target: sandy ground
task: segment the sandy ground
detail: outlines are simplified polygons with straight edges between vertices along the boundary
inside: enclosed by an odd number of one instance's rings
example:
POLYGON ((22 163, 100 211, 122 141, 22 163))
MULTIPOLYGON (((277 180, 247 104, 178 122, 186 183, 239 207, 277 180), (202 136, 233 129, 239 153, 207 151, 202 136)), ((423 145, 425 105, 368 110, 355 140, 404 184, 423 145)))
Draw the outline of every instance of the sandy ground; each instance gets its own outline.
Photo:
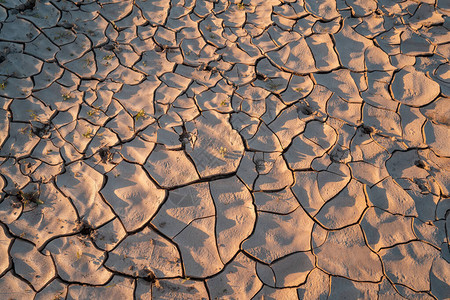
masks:
POLYGON ((0 299, 420 299, 450 299, 450 101, 450 1, 440 0, 172 0, 0 1, 0 299))

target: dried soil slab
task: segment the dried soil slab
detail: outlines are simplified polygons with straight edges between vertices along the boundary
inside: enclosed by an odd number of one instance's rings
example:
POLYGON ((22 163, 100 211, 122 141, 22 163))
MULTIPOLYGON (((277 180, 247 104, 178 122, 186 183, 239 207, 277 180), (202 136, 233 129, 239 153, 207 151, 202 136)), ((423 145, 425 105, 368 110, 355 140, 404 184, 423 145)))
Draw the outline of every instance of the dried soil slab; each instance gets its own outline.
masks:
POLYGON ((81 57, 91 48, 91 42, 87 36, 83 34, 78 34, 75 40, 69 44, 61 46, 61 50, 56 54, 56 58, 60 64, 65 64, 81 57))
POLYGON ((192 222, 172 240, 177 244, 182 256, 186 275, 188 277, 205 277, 213 275, 222 270, 224 266, 221 260, 216 243, 215 228, 215 217, 205 217, 207 218, 197 219, 192 222))
POLYGON ((311 171, 306 171, 302 172, 294 172, 295 184, 290 188, 298 201, 302 206, 308 214, 315 215, 321 208, 325 202, 321 197, 318 185, 317 178, 317 172, 311 171))
POLYGON ((377 2, 374 0, 365 1, 363 0, 346 0, 347 5, 351 7, 352 11, 352 16, 359 17, 365 17, 365 16, 369 15, 377 9, 377 2))
POLYGON ((415 235, 422 241, 427 242, 433 245, 438 248, 445 248, 446 238, 446 231, 445 233, 446 222, 443 220, 436 221, 434 222, 430 221, 425 223, 416 218, 414 220, 413 227, 415 235))
POLYGON ((31 126, 26 123, 22 123, 10 122, 9 127, 9 135, 5 142, 2 146, 0 150, 0 155, 5 156, 12 156, 17 158, 21 158, 30 155, 33 149, 39 142, 39 137, 32 133, 31 126))
POLYGON ((257 192, 253 193, 255 200, 254 202, 256 206, 258 211, 278 213, 279 214, 287 214, 295 210, 299 205, 299 203, 290 189, 287 188, 280 191, 274 192, 257 192))
POLYGON ((7 232, 6 228, 2 225, 0 225, 0 242, 1 240, 0 247, 0 273, 2 273, 9 267, 10 263, 10 259, 8 255, 9 248, 12 241, 12 240, 7 232))
POLYGON ((348 297, 348 299, 373 299, 378 297, 378 292, 379 288, 378 284, 357 282, 352 281, 345 278, 337 277, 332 277, 331 282, 330 289, 330 293, 329 297, 332 299, 344 299, 348 297))
POLYGON ((154 148, 155 144, 147 141, 137 136, 131 141, 122 145, 120 153, 126 160, 143 165, 151 152, 154 148))
POLYGON ((298 251, 306 251, 310 250, 310 243, 312 227, 314 223, 301 207, 291 213, 286 215, 278 215, 270 213, 258 212, 258 217, 254 232, 250 238, 245 241, 242 245, 244 251, 268 264, 279 258, 298 251))
POLYGON ((209 186, 207 183, 200 183, 196 184, 192 184, 178 189, 171 190, 167 199, 161 207, 157 214, 152 220, 152 224, 156 227, 163 233, 171 238, 175 236, 179 233, 195 219, 214 216, 216 212, 215 209, 209 186))
POLYGON ((361 103, 362 99, 357 86, 351 75, 352 74, 349 70, 343 69, 335 71, 330 72, 332 73, 319 74, 315 74, 314 77, 318 83, 326 87, 337 94, 340 97, 349 102, 354 103, 361 103))
POLYGON ((381 261, 377 255, 370 251, 365 242, 361 229, 358 224, 336 231, 329 232, 325 243, 319 247, 314 249, 314 253, 318 259, 318 266, 328 272, 335 275, 343 276, 352 280, 363 281, 380 281, 383 275, 381 261))
POLYGON ((0 7, 0 21, 3 22, 4 22, 8 15, 7 13, 7 9, 3 7, 0 7))
MULTIPOLYGON (((291 144, 293 138, 304 130, 307 120, 302 119, 297 106, 294 105, 282 111, 274 121, 267 126, 275 134, 284 150, 286 148, 291 144)), ((263 137, 258 137, 258 132, 254 138, 263 141, 263 137)), ((272 147, 272 151, 280 151, 278 147, 274 148, 272 147)), ((273 146, 277 146, 277 140, 274 141, 275 145, 273 146)), ((260 128, 260 131, 263 126, 263 122, 260 128)), ((262 151, 266 151, 271 148, 262 150, 262 151)))
POLYGON ((407 30, 401 34, 401 45, 400 43, 401 53, 404 54, 413 56, 422 55, 430 55, 433 53, 435 46, 428 40, 422 36, 410 30, 407 30))
MULTIPOLYGON (((403 139, 409 147, 423 147, 425 146, 423 133, 422 130, 424 124, 427 118, 421 112, 418 108, 412 107, 405 105, 401 105, 399 111, 401 119, 401 124, 403 132, 403 139)), ((428 118, 433 119, 429 114, 428 118)), ((434 101, 429 105, 433 105, 434 101)), ((445 113, 445 109, 441 110, 445 113)), ((450 126, 450 120, 449 123, 450 126)))
POLYGON ((173 299, 208 299, 209 294, 208 293, 205 286, 202 282, 198 281, 182 279, 170 279, 166 280, 158 280, 159 285, 152 286, 152 299, 170 300, 173 299))
POLYGON ((396 244, 404 243, 416 239, 411 227, 412 218, 398 215, 394 215, 375 207, 369 208, 361 221, 361 226, 366 236, 368 244, 373 250, 378 252, 382 248, 390 247, 396 244))
POLYGON ((414 13, 414 15, 408 19, 408 23, 414 28, 419 28, 423 25, 429 27, 432 25, 441 24, 444 20, 441 13, 435 8, 433 4, 421 3, 420 5, 414 13))
POLYGON ((40 72, 43 62, 29 55, 21 53, 11 53, 6 56, 6 58, 0 65, 0 75, 9 76, 20 78, 27 78, 34 75, 38 74, 40 72))
POLYGON ((114 101, 107 112, 115 115, 110 122, 109 121, 105 127, 110 129, 117 134, 118 138, 122 141, 127 141, 132 139, 134 135, 133 124, 134 121, 132 116, 127 112, 115 101, 114 101))
POLYGON ((216 211, 216 239, 221 259, 225 263, 231 260, 235 254, 239 251, 240 245, 243 241, 249 237, 253 230, 256 219, 255 209, 253 205, 253 199, 250 193, 242 182, 234 175, 233 177, 210 182, 210 189, 216 211))
POLYGON ((109 23, 100 15, 91 20, 76 21, 77 29, 77 33, 82 33, 88 36, 92 43, 93 43, 93 47, 98 47, 105 44, 108 40, 107 36, 106 36, 105 32, 109 23))
POLYGON ((394 97, 394 99, 404 104, 415 107, 418 107, 426 105, 430 103, 439 95, 440 87, 438 83, 429 78, 423 73, 411 66, 407 66, 394 75, 394 78, 390 87, 394 97))
POLYGON ((351 179, 350 169, 347 165, 338 163, 333 163, 328 167, 326 171, 319 172, 317 179, 319 192, 325 202, 331 199, 335 196, 347 186, 351 179))
POLYGON ((257 276, 256 271, 256 262, 252 260, 240 252, 224 269, 221 273, 207 280, 206 284, 210 292, 211 298, 238 297, 236 298, 248 299, 252 298, 260 289, 262 287, 262 283, 257 276))
POLYGON ((153 283, 145 279, 139 278, 136 281, 136 286, 134 295, 135 299, 141 300, 148 299, 152 299, 152 289, 153 283))
POLYGON ((315 22, 312 29, 313 33, 318 34, 325 34, 327 33, 334 34, 339 31, 340 27, 340 20, 339 18, 328 21, 320 21, 315 22))
POLYGON ((229 122, 229 116, 212 111, 206 111, 194 120, 186 124, 186 128, 188 132, 196 132, 196 140, 194 145, 190 144, 186 145, 186 152, 192 159, 199 173, 201 178, 222 174, 232 173, 236 171, 238 167, 244 150, 244 146, 241 138, 237 132, 233 130, 229 122))
MULTIPOLYGON (((155 96, 155 102, 159 104, 168 105, 174 102, 176 98, 180 95, 182 91, 179 89, 169 86, 165 83, 163 82, 158 88, 156 91, 155 96)), ((159 117, 161 112, 157 112, 157 116, 159 117)))
POLYGON ((332 0, 319 1, 311 0, 305 0, 305 9, 320 19, 328 21, 340 16, 336 8, 336 2, 332 0))
POLYGON ((445 125, 450 126, 450 107, 448 104, 449 98, 440 97, 439 98, 428 105, 424 107, 420 108, 420 112, 429 119, 436 123, 442 124, 445 125))
POLYGON ((404 68, 404 67, 409 65, 411 66, 415 64, 416 60, 417 59, 413 56, 410 56, 402 54, 395 54, 397 55, 392 55, 389 57, 392 65, 396 68, 399 69, 404 68))
MULTIPOLYGON (((216 51, 216 48, 211 45, 207 44, 203 39, 185 39, 181 42, 180 46, 183 56, 183 63, 192 66, 200 66, 209 64, 212 61, 216 61, 219 59, 219 55, 216 51)), ((235 47, 235 51, 231 51, 227 57, 233 60, 237 60, 242 59, 245 61, 246 58, 250 58, 249 55, 235 47), (236 59, 235 54, 237 57, 236 59)))
POLYGON ((146 162, 144 166, 151 176, 161 187, 168 188, 174 187, 191 183, 199 179, 197 172, 192 162, 188 158, 186 154, 183 150, 174 151, 166 149, 164 146, 156 145, 146 162))
POLYGON ((361 35, 354 31, 351 26, 346 23, 349 21, 344 21, 343 25, 341 30, 333 36, 336 44, 336 49, 341 62, 345 68, 347 68, 353 71, 365 71, 364 55, 365 51, 369 46, 373 45, 373 42, 361 35))
POLYGON ((41 70, 39 74, 33 77, 34 82, 34 86, 33 90, 35 91, 44 89, 48 87, 56 80, 62 76, 64 69, 60 68, 58 64, 54 62, 50 63, 44 62, 44 63, 41 70))
POLYGON ((382 250, 379 252, 384 264, 387 276, 391 280, 395 283, 403 284, 417 291, 428 291, 430 288, 430 272, 433 262, 439 255, 439 251, 427 244, 419 241, 414 241, 409 243, 398 245, 392 248, 382 250))
POLYGON ((360 219, 366 207, 365 189, 363 184, 355 180, 351 180, 349 184, 336 196, 325 203, 315 217, 324 227, 331 229, 339 229, 349 225, 354 224, 360 219))
POLYGON ((221 89, 217 90, 215 86, 215 88, 207 90, 195 96, 195 99, 199 106, 203 110, 214 110, 222 112, 229 112, 233 111, 229 104, 230 102, 230 91, 225 91, 221 89))
POLYGON ((32 23, 26 20, 18 18, 16 18, 11 22, 4 22, 0 32, 0 40, 4 40, 13 42, 18 43, 18 42, 27 43, 33 40, 37 36, 39 35, 39 32, 32 23))
MULTIPOLYGON (((309 76, 302 76, 292 75, 292 77, 290 78, 288 87, 280 94, 281 98, 284 103, 289 104, 293 103, 305 97, 310 94, 314 87, 314 83, 309 76)), ((275 111, 271 112, 267 108, 265 113, 276 113, 275 111)), ((270 97, 274 97, 273 95, 270 97)))
POLYGON ((440 156, 450 157, 450 150, 448 146, 448 142, 450 139, 450 127, 446 125, 436 124, 428 121, 424 127, 425 138, 427 143, 436 154, 440 156))
MULTIPOLYGON (((268 30, 264 30, 260 36, 254 37, 253 37, 252 41, 254 45, 259 48, 261 52, 267 52, 275 50, 286 44, 288 42, 285 40, 282 41, 285 42, 281 45, 275 43, 277 42, 273 40, 270 33, 273 33, 275 37, 277 34, 273 28, 274 27, 269 27, 269 29, 268 30)), ((294 40, 300 36, 294 34, 289 36, 295 36, 295 38, 291 38, 291 40, 294 40)), ((284 35, 280 34, 278 40, 282 40, 283 36, 284 35)), ((271 17, 269 11, 269 21, 271 17)), ((251 14, 249 14, 249 18, 252 18, 251 14)))
POLYGON ((98 193, 102 186, 104 180, 103 176, 84 162, 76 162, 66 167, 66 172, 57 176, 56 183, 63 193, 71 199, 81 218, 93 227, 99 227, 113 218, 114 214, 111 209, 102 199, 98 193))
POLYGON ((164 1, 165 0, 151 1, 152 2, 141 0, 136 1, 136 6, 142 10, 144 18, 149 21, 152 26, 160 25, 164 24, 167 17, 170 6, 170 2, 164 1))
POLYGON ((165 195, 165 191, 157 187, 150 179, 140 165, 133 164, 122 161, 113 171, 108 174, 108 181, 101 191, 101 193, 120 219, 128 232, 133 231, 141 227, 151 219, 164 199, 165 195))
POLYGON ((400 295, 398 291, 398 290, 394 289, 394 285, 389 282, 388 279, 384 278, 382 282, 379 285, 379 290, 378 294, 380 298, 387 299, 401 300, 406 299, 400 295))
POLYGON ((62 13, 54 6, 48 2, 47 3, 41 2, 35 2, 32 10, 28 9, 20 13, 20 18, 28 20, 34 24, 41 29, 48 28, 52 27, 56 25, 62 13))
POLYGON ((97 285, 105 284, 110 279, 113 274, 102 266, 106 256, 105 252, 98 250, 89 239, 80 240, 79 236, 71 236, 69 237, 61 237, 50 242, 45 249, 49 251, 53 258, 55 263, 58 275, 64 280, 97 285))
POLYGON ((270 266, 273 271, 275 278, 275 286, 280 288, 287 287, 291 287, 300 285, 306 282, 307 277, 311 271, 315 266, 315 259, 314 255, 310 252, 297 252, 290 255, 284 257, 274 263, 270 266))
POLYGON ((14 265, 15 272, 30 282, 36 290, 39 290, 47 284, 56 274, 55 267, 50 256, 44 255, 39 252, 33 244, 26 242, 22 240, 16 239, 13 244, 10 251, 14 265))
MULTIPOLYGON (((243 50, 241 43, 232 43, 228 42, 227 47, 216 51, 217 54, 221 55, 224 61, 231 64, 238 64, 238 63, 250 65, 254 65, 260 55, 251 55, 255 53, 259 54, 257 48, 256 50, 252 44, 250 48, 244 50, 250 50, 249 53, 243 50), (240 48, 237 45, 241 46, 240 48)), ((209 55, 211 62, 215 58, 212 53, 209 55)), ((190 57, 190 62, 194 63, 193 58, 194 57, 190 57)), ((199 61, 206 61, 203 59, 199 61)), ((243 45, 245 47, 249 45, 243 45)))
POLYGON ((50 40, 58 46, 61 46, 74 42, 77 37, 77 35, 70 30, 66 29, 63 27, 54 27, 47 29, 43 30, 43 32, 47 35, 50 40))
POLYGON ((444 299, 450 297, 450 293, 448 289, 448 283, 450 280, 449 263, 445 260, 437 257, 433 263, 432 268, 430 273, 431 293, 439 299, 444 299))
POLYGON ((329 34, 314 34, 306 38, 307 43, 311 50, 315 60, 315 65, 318 70, 323 72, 330 71, 339 67, 339 60, 337 55, 334 49, 334 45, 329 34))
POLYGON ((127 233, 124 227, 117 217, 113 219, 113 220, 99 228, 95 230, 95 234, 93 238, 93 241, 97 247, 101 249, 107 251, 111 251, 119 243, 120 243, 127 233))
POLYGON ((306 138, 318 145, 325 150, 329 150, 335 143, 338 137, 335 130, 330 126, 321 122, 317 121, 312 121, 307 123, 306 128, 303 134, 306 138))
POLYGON ((2 146, 8 136, 9 129, 10 123, 9 125, 10 114, 7 110, 1 109, 0 110, 0 147, 2 146))
POLYGON ((264 122, 262 122, 259 127, 255 135, 246 141, 250 150, 266 152, 276 152, 276 151, 280 152, 283 150, 279 140, 274 132, 270 130, 264 122))
POLYGON ((297 74, 307 74, 311 72, 314 72, 318 69, 316 69, 313 55, 304 38, 303 37, 299 39, 291 42, 279 50, 267 53, 268 58, 277 66, 283 70, 297 74))
POLYGON ((259 175, 254 184, 254 191, 268 191, 279 190, 285 188, 293 183, 293 176, 292 172, 288 168, 286 162, 281 154, 276 152, 274 153, 264 154, 264 158, 256 158, 255 161, 256 167, 259 175))
POLYGON ((366 190, 369 198, 369 203, 370 203, 379 208, 384 209, 391 213, 395 213, 408 216, 417 216, 416 206, 414 201, 411 197, 403 188, 399 186, 397 182, 392 179, 392 177, 388 177, 376 185, 366 190))
POLYGON ((93 51, 89 51, 82 56, 81 57, 71 61, 64 64, 64 68, 65 67, 73 73, 80 77, 84 79, 87 79, 91 77, 96 73, 97 67, 97 63, 95 59, 95 56, 93 51))
POLYGON ((389 56, 381 49, 375 46, 369 46, 365 51, 365 60, 367 71, 371 72, 372 71, 384 71, 395 70, 395 69, 391 64, 389 58, 389 56))
POLYGON ((306 283, 301 286, 297 289, 297 292, 299 299, 311 300, 318 299, 327 299, 329 294, 330 284, 330 280, 329 276, 319 269, 315 268, 308 275, 306 283))
POLYGON ((380 108, 375 107, 370 105, 364 105, 363 110, 363 121, 365 125, 372 127, 379 131, 381 134, 390 136, 401 137, 402 135, 401 121, 400 116, 396 113, 392 111, 380 108))
POLYGON ((231 4, 227 9, 227 10, 222 13, 217 15, 218 17, 219 18, 223 20, 223 25, 226 27, 242 27, 244 24, 246 20, 245 15, 245 7, 243 8, 238 7, 236 4, 231 4))
POLYGON ((343 121, 351 125, 355 126, 359 125, 362 119, 361 108, 362 104, 358 103, 350 103, 341 98, 335 94, 333 94, 326 104, 326 111, 328 115, 332 117, 343 121))
POLYGON ((161 236, 149 227, 145 227, 143 230, 124 239, 113 251, 109 252, 109 256, 105 263, 107 267, 119 272, 133 276, 148 277, 150 271, 158 278, 174 277, 182 275, 180 254, 174 244, 169 240, 161 236))
POLYGON ((115 275, 107 284, 103 286, 73 285, 69 286, 66 299, 81 299, 98 298, 96 299, 107 297, 105 298, 112 299, 114 298, 119 299, 129 299, 133 298, 134 292, 135 281, 133 279, 125 277, 119 275, 115 275))
MULTIPOLYGON (((110 73, 114 70, 119 66, 119 61, 112 51, 106 51, 100 48, 98 48, 94 49, 94 50, 96 62, 95 64, 97 68, 95 71, 95 75, 93 75, 95 78, 101 80, 106 79, 109 73, 110 73)), ((93 62, 92 65, 94 65, 93 62)))
POLYGON ((430 300, 435 299, 435 298, 431 296, 429 292, 417 292, 408 287, 407 287, 403 285, 395 284, 397 285, 394 285, 398 292, 402 297, 402 299, 425 299, 430 300))
POLYGON ((9 299, 26 300, 33 299, 36 294, 28 284, 24 281, 13 275, 11 271, 9 271, 0 278, 0 289, 2 292, 2 297, 5 297, 5 299, 9 299))
POLYGON ((297 293, 295 288, 291 288, 277 289, 264 285, 262 289, 256 294, 254 298, 257 299, 296 299, 297 297, 297 293))
POLYGON ((15 201, 16 200, 11 197, 6 197, 0 204, 0 221, 5 224, 9 224, 13 222, 18 218, 21 213, 23 209, 21 206, 18 206, 14 205, 15 201))
POLYGON ((430 151, 418 152, 430 165, 430 173, 434 178, 437 182, 443 194, 450 195, 450 178, 449 174, 450 170, 450 159, 442 157, 438 157, 434 152, 430 151))
POLYGON ((0 96, 11 98, 17 98, 22 99, 26 98, 30 96, 33 88, 33 81, 29 78, 16 78, 12 77, 0 76, 0 84, 2 84, 2 88, 0 88, 0 96))
POLYGON ((239 86, 245 85, 251 82, 256 76, 255 71, 253 66, 249 66, 244 64, 235 64, 232 69, 224 73, 224 77, 229 81, 233 83, 234 85, 239 86))
POLYGON ((66 87, 55 82, 48 87, 42 90, 33 93, 33 95, 47 105, 52 109, 56 109, 61 111, 65 111, 69 109, 82 103, 83 96, 83 92, 78 91, 75 86, 70 87, 66 87))
POLYGON ((56 299, 59 297, 61 297, 65 298, 67 293, 67 286, 62 281, 58 279, 55 279, 36 294, 35 300, 39 300, 56 299))
POLYGON ((59 133, 63 136, 64 140, 70 144, 75 148, 77 152, 81 153, 85 152, 87 148, 89 143, 97 132, 100 126, 94 126, 90 123, 82 119, 78 119, 75 121, 68 125, 59 128, 59 133))
POLYGON ((134 115, 138 113, 142 109, 146 113, 151 115, 154 114, 153 100, 153 93, 161 82, 156 78, 152 78, 151 76, 145 80, 141 83, 137 85, 123 85, 120 91, 114 94, 114 98, 116 98, 127 110, 129 112, 134 115))
POLYGON ((22 188, 27 185, 30 180, 29 176, 24 175, 20 169, 20 164, 18 164, 14 158, 10 158, 6 160, 2 160, 0 166, 0 170, 3 177, 2 183, 6 183, 6 187, 5 191, 13 190, 11 189, 15 188, 22 188))
POLYGON ((421 33, 433 43, 438 44, 437 48, 436 49, 436 53, 440 53, 441 55, 445 57, 444 52, 449 50, 448 44, 444 44, 450 39, 450 33, 446 27, 437 25, 438 26, 434 26, 427 28, 423 27, 421 33))
POLYGON ((420 157, 418 151, 413 149, 408 151, 402 152, 397 152, 393 153, 391 157, 386 161, 386 167, 390 175, 394 178, 406 178, 410 179, 421 178, 426 178, 429 174, 426 168, 422 168, 419 163, 420 157))
POLYGON ((107 19, 112 21, 116 21, 120 20, 130 14, 133 8, 133 3, 131 0, 127 0, 125 1, 114 1, 111 3, 107 3, 102 5, 101 10, 103 16, 107 19))
POLYGON ((45 105, 34 97, 30 97, 26 99, 17 99, 12 102, 10 106, 10 111, 12 112, 12 116, 14 121, 20 121, 25 122, 34 121, 38 121, 42 123, 47 123, 52 115, 54 111, 52 111, 49 107, 43 106, 45 105))
POLYGON ((145 73, 139 72, 127 67, 122 66, 124 65, 119 65, 115 70, 110 73, 109 74, 109 78, 114 81, 119 83, 132 85, 140 83, 145 77, 145 73))
POLYGON ((372 164, 361 161, 357 161, 355 162, 350 162, 349 164, 351 168, 353 177, 359 181, 370 186, 372 186, 376 184, 388 176, 389 176, 385 168, 380 168, 372 164))
POLYGON ((156 50, 150 50, 142 53, 142 58, 135 66, 136 69, 142 71, 150 76, 154 75, 159 76, 167 72, 171 72, 175 64, 168 61, 166 57, 165 53, 154 51, 156 50))
POLYGON ((324 149, 312 141, 307 138, 303 135, 299 135, 293 139, 293 141, 291 145, 284 155, 291 169, 295 170, 310 169, 312 161, 316 158, 321 156, 325 153, 325 149, 324 149))
POLYGON ((399 184, 403 187, 414 201, 416 210, 418 214, 418 218, 423 221, 431 221, 435 220, 436 216, 436 210, 439 203, 440 196, 439 198, 440 189, 436 181, 431 176, 427 178, 401 179, 398 179, 399 184))

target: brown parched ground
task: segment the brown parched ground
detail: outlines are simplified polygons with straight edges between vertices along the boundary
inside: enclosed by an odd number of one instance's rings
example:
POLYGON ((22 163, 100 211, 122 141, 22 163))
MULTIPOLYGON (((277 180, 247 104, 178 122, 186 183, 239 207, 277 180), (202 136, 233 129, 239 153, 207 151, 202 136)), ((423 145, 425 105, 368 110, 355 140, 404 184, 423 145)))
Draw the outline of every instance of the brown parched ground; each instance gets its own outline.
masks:
POLYGON ((333 299, 450 299, 450 282, 450 0, 0 0, 0 299, 333 299))

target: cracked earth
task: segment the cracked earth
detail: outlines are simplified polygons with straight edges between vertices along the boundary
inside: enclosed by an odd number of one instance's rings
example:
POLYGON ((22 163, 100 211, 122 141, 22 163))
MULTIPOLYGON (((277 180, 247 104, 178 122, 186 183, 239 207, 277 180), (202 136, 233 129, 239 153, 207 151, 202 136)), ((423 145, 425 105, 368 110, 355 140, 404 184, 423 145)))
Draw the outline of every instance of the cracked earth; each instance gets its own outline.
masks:
POLYGON ((449 241, 450 223, 450 1, 438 0, 242 0, 123 0, 49 1, 0 0, 0 299, 448 299, 450 295, 449 241))

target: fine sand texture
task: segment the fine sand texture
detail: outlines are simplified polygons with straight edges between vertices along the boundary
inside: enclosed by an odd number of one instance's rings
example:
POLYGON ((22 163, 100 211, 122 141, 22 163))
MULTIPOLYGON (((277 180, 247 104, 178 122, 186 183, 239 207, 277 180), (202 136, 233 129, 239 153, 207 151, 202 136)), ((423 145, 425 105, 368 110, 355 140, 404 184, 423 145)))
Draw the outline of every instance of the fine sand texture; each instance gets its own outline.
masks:
POLYGON ((450 0, 0 0, 0 299, 118 299, 281 299, 450 299, 450 0))

